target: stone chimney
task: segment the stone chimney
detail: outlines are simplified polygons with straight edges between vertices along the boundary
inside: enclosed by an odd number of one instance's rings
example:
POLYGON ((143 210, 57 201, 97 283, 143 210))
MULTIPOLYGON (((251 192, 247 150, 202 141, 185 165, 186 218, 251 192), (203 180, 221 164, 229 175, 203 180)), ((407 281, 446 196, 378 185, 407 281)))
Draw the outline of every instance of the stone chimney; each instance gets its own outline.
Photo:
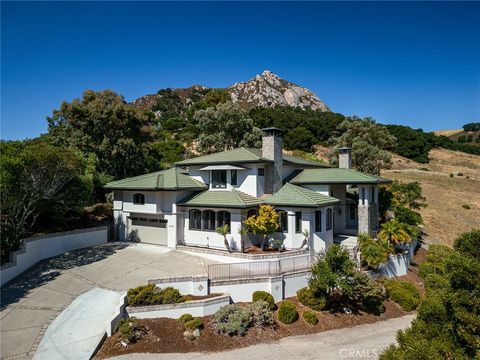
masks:
POLYGON ((283 160, 282 151, 283 145, 282 130, 277 128, 272 127, 262 129, 263 133, 262 142, 262 157, 273 161, 273 164, 270 164, 265 167, 265 193, 275 193, 282 187, 283 175, 282 169, 283 167, 283 160))
POLYGON ((343 147, 339 149, 339 168, 351 169, 351 148, 347 147, 343 147))

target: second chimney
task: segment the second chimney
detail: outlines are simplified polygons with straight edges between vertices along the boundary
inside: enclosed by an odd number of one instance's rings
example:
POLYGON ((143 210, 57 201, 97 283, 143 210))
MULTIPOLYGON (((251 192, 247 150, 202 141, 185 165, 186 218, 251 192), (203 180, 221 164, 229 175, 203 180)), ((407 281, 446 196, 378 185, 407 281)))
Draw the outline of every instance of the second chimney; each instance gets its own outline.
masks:
POLYGON ((339 168, 351 169, 351 148, 349 147, 341 147, 339 150, 339 168))
POLYGON ((265 166, 265 193, 275 193, 283 186, 283 160, 282 151, 283 145, 282 130, 277 128, 272 127, 262 129, 263 133, 262 142, 262 157, 273 161, 273 164, 265 166))

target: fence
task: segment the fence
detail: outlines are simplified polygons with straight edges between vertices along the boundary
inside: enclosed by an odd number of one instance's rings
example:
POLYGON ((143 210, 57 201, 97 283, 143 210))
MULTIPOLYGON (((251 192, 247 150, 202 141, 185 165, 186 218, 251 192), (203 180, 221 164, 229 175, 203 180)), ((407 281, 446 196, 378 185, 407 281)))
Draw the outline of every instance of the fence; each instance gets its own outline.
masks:
POLYGON ((283 258, 273 261, 261 261, 240 263, 222 264, 214 264, 208 266, 208 276, 210 280, 222 280, 243 278, 265 276, 276 276, 291 272, 309 269, 311 265, 311 259, 310 255, 299 256, 287 258, 283 258))

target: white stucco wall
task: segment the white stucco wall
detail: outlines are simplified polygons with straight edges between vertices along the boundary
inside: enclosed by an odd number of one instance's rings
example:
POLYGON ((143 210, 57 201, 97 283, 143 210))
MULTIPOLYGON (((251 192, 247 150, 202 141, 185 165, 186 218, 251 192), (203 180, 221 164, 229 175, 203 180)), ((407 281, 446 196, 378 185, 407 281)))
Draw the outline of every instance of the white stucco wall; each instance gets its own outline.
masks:
POLYGON ((190 314, 194 317, 199 317, 211 315, 224 306, 230 304, 230 297, 225 295, 203 300, 198 300, 175 304, 159 305, 140 307, 127 307, 126 310, 129 316, 130 316, 142 319, 149 318, 158 318, 163 317, 177 319, 186 313, 190 314))
POLYGON ((304 187, 320 193, 329 196, 330 194, 330 185, 323 184, 319 184, 315 185, 311 184, 313 185, 302 185, 302 187, 304 187))
POLYGON ((87 229, 77 230, 24 239, 22 248, 12 255, 13 261, 2 266, 0 273, 0 285, 3 285, 41 260, 60 255, 73 250, 99 245, 107 243, 108 237, 107 226, 87 229))
MULTIPOLYGON (((211 248, 225 249, 224 240, 223 236, 219 234, 215 231, 195 230, 189 228, 190 220, 189 211, 194 208, 185 207, 181 207, 184 215, 184 237, 179 241, 186 245, 210 247, 211 248)), ((241 221, 241 209, 214 208, 197 208, 203 212, 205 210, 212 210, 216 213, 219 211, 226 211, 230 212, 231 219, 230 224, 230 232, 227 236, 230 246, 232 250, 240 249, 241 241, 238 229, 242 226, 241 221)))
POLYGON ((205 276, 181 276, 179 277, 175 277, 155 279, 149 279, 147 284, 154 284, 160 288, 173 287, 176 289, 178 289, 181 294, 189 294, 194 295, 203 296, 208 294, 208 278, 205 276))

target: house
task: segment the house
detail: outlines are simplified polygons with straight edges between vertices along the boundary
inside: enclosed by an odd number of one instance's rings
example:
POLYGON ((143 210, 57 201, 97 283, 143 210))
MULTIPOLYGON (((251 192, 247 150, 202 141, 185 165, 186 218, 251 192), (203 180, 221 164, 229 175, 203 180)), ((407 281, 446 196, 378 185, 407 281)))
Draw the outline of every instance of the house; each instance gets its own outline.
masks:
MULTIPOLYGON (((105 188, 114 191, 113 209, 117 239, 121 241, 132 240, 162 245, 174 248, 179 244, 202 247, 225 249, 223 237, 215 232, 220 225, 228 224, 230 229, 228 239, 232 250, 240 249, 241 239, 239 232, 245 219, 255 214, 260 204, 271 204, 280 213, 280 230, 272 236, 276 239, 283 239, 286 249, 299 249, 305 239, 304 230, 308 230, 308 241, 315 252, 324 249, 339 235, 356 235, 360 233, 376 233, 379 224, 378 185, 391 182, 384 178, 362 173, 351 169, 351 152, 349 148, 341 148, 339 158, 339 168, 331 168, 321 163, 283 154, 282 149, 283 142, 281 129, 265 128, 262 142, 262 149, 240 148, 184 160, 177 163, 170 169, 108 183, 105 188)), ((259 239, 250 233, 244 241, 256 244, 259 239)))

